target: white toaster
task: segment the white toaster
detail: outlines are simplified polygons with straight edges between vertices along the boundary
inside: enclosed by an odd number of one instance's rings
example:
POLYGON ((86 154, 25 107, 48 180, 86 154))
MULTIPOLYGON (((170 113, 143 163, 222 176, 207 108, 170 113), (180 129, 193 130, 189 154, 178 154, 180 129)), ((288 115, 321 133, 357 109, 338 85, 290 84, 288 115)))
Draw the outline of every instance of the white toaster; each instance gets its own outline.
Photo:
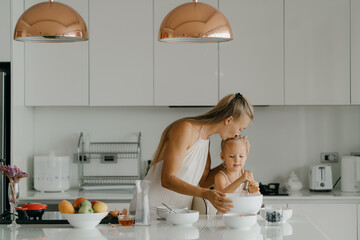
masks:
POLYGON ((311 166, 309 173, 309 187, 310 191, 331 191, 333 187, 332 176, 332 171, 330 166, 326 165, 316 165, 312 167, 311 166))

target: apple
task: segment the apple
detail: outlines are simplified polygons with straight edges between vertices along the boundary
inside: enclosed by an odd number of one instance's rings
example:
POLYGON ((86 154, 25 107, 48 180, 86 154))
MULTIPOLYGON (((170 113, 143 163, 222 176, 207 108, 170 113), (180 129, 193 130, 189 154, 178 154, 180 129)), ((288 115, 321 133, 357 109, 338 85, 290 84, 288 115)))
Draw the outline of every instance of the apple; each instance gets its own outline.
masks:
POLYGON ((78 212, 79 214, 94 213, 93 209, 92 209, 91 205, 88 205, 86 204, 82 206, 81 205, 78 212))
POLYGON ((108 207, 107 204, 106 204, 102 202, 97 202, 99 203, 96 203, 93 207, 94 212, 97 213, 101 213, 106 212, 108 211, 108 207))
POLYGON ((91 203, 92 207, 97 203, 101 201, 92 201, 91 203))
POLYGON ((87 200, 83 200, 80 204, 79 208, 80 206, 80 208, 86 205, 88 205, 91 209, 92 205, 91 202, 87 200))
POLYGON ((78 209, 81 202, 88 199, 81 197, 76 199, 75 199, 73 203, 73 207, 75 208, 76 211, 78 209))

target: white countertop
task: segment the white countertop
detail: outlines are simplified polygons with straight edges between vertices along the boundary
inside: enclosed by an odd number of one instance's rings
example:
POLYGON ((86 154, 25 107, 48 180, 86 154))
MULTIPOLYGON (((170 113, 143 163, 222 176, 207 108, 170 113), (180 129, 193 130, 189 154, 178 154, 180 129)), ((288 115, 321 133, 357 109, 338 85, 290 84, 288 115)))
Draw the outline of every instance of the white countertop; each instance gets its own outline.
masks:
MULTIPOLYGON (((90 200, 97 200, 109 202, 130 202, 136 189, 126 190, 113 190, 81 191, 78 189, 70 189, 69 191, 61 192, 50 193, 46 193, 39 192, 34 190, 20 193, 20 199, 21 203, 39 201, 43 200, 50 201, 57 201, 65 199, 68 200, 73 200, 79 197, 84 197, 90 200)), ((288 196, 264 196, 264 201, 284 201, 288 202, 305 201, 310 201, 312 202, 317 201, 322 202, 324 201, 350 203, 360 203, 360 193, 347 193, 341 192, 338 188, 330 192, 312 192, 307 189, 296 192, 290 192, 288 196)))
POLYGON ((248 240, 257 239, 297 239, 318 240, 327 239, 305 216, 295 214, 289 221, 278 226, 265 226, 262 219, 258 216, 258 223, 248 230, 243 230, 231 229, 223 225, 222 216, 218 216, 207 218, 207 215, 200 215, 199 221, 192 226, 174 226, 166 222, 162 222, 153 217, 150 226, 136 226, 124 227, 117 225, 113 228, 109 225, 105 224, 98 225, 95 229, 76 229, 67 224, 61 225, 22 225, 17 231, 12 231, 4 225, 0 225, 0 235, 5 240, 15 239, 19 240, 30 239, 43 239, 52 240, 75 239, 79 240, 84 239, 88 240, 125 239, 143 240, 174 239, 196 239, 217 240, 222 239, 226 240, 239 239, 244 239, 248 240))

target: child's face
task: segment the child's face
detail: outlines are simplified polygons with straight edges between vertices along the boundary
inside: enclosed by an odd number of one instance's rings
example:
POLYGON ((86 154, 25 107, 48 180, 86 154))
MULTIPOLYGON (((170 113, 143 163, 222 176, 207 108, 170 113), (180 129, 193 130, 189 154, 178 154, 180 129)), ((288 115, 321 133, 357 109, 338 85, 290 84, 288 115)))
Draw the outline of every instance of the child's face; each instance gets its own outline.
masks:
POLYGON ((221 153, 221 159, 225 162, 226 168, 227 170, 232 171, 240 171, 243 167, 247 158, 246 151, 246 145, 244 142, 240 141, 230 141, 225 143, 223 150, 221 153))

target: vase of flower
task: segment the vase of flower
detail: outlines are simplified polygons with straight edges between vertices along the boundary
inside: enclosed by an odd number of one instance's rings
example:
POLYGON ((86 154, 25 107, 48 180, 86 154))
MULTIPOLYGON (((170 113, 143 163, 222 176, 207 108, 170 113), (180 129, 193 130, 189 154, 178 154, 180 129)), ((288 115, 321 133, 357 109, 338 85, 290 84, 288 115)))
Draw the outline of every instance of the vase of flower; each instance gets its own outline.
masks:
POLYGON ((12 228, 17 228, 21 226, 16 223, 16 208, 18 204, 19 200, 19 183, 11 182, 10 181, 8 188, 8 196, 11 210, 12 218, 12 223, 7 227, 14 229, 12 228))
POLYGON ((8 196, 11 210, 12 218, 12 222, 8 227, 12 229, 16 229, 17 228, 21 226, 16 223, 16 207, 19 202, 19 182, 21 178, 24 178, 28 176, 27 172, 23 172, 17 167, 16 166, 12 167, 9 165, 3 165, 5 166, 1 166, 1 173, 6 176, 8 177, 9 181, 8 192, 8 196))

